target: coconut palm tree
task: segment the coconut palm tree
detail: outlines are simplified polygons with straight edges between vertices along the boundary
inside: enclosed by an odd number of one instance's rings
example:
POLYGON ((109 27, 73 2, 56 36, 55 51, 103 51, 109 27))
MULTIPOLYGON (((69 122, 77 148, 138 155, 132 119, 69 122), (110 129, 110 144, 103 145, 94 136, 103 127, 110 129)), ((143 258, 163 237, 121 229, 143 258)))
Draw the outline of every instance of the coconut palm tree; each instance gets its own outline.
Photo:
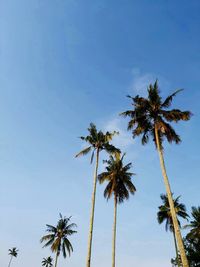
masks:
POLYGON ((92 200, 92 204, 90 218, 89 236, 88 239, 88 250, 86 264, 87 267, 90 267, 91 259, 92 238, 93 234, 94 213, 95 205, 96 188, 97 178, 99 159, 99 153, 104 150, 108 153, 118 153, 121 151, 110 144, 110 142, 115 134, 119 134, 115 131, 111 133, 109 132, 104 133, 101 131, 97 131, 96 126, 92 123, 90 123, 90 127, 88 128, 89 134, 89 135, 85 137, 81 136, 80 138, 84 141, 89 144, 89 146, 85 148, 76 155, 76 157, 87 155, 90 152, 92 152, 90 161, 92 164, 94 156, 95 152, 96 154, 96 163, 95 167, 93 185, 92 200))
POLYGON ((98 175, 98 179, 100 183, 107 182, 106 188, 105 188, 104 192, 104 196, 105 198, 110 199, 113 194, 114 198, 114 212, 113 235, 112 258, 112 267, 115 267, 115 256, 116 238, 116 234, 117 212, 117 204, 123 203, 124 200, 129 198, 130 193, 133 194, 135 193, 136 189, 131 180, 133 173, 129 172, 129 171, 131 167, 131 163, 125 165, 124 166, 123 161, 125 154, 121 157, 119 153, 114 156, 110 156, 109 160, 103 161, 108 164, 107 165, 106 167, 106 171, 98 175))
POLYGON ((68 218, 64 217, 60 214, 60 218, 56 226, 48 225, 47 223, 46 227, 47 226, 46 232, 47 230, 48 234, 43 236, 40 241, 42 244, 42 242, 46 242, 44 246, 43 247, 51 246, 52 253, 56 253, 55 261, 55 265, 54 266, 56 267, 57 265, 58 258, 62 250, 63 257, 66 258, 68 251, 69 257, 71 254, 72 251, 73 253, 73 248, 71 243, 68 238, 68 237, 77 232, 78 231, 73 230, 73 228, 77 226, 76 225, 75 223, 69 223, 71 219, 71 217, 68 218))
MULTIPOLYGON (((159 224, 163 224, 161 223, 165 222, 165 228, 167 232, 168 230, 173 233, 174 241, 175 244, 176 258, 178 261, 178 266, 180 266, 178 249, 175 235, 174 230, 170 208, 168 199, 167 195, 161 194, 160 196, 163 203, 160 207, 159 205, 159 210, 157 214, 157 219, 159 224)), ((187 214, 185 205, 181 203, 179 203, 180 196, 176 197, 178 198, 173 199, 173 201, 177 217, 183 218, 184 219, 188 219, 189 215, 187 214)), ((179 227, 181 227, 180 221, 178 220, 179 227)))
POLYGON ((200 206, 198 207, 192 207, 192 211, 191 214, 193 218, 193 220, 189 222, 191 223, 189 224, 184 227, 189 228, 191 229, 187 236, 188 238, 193 239, 198 238, 200 241, 200 206))
POLYGON ((132 110, 124 111, 121 115, 130 117, 130 120, 128 124, 128 130, 132 130, 133 138, 137 136, 142 136, 141 140, 143 145, 147 143, 151 135, 156 146, 158 152, 163 176, 170 207, 175 233, 176 238, 180 252, 181 257, 183 265, 183 267, 188 267, 188 262, 185 251, 181 234, 179 227, 173 202, 171 190, 170 185, 168 178, 164 161, 163 152, 163 142, 165 138, 169 143, 175 142, 177 145, 181 140, 179 135, 178 135, 170 124, 170 122, 177 122, 181 120, 185 121, 189 120, 192 115, 190 111, 182 111, 178 109, 174 109, 168 110, 171 105, 173 98, 182 90, 178 90, 168 97, 163 101, 159 90, 157 81, 152 85, 151 83, 148 88, 148 94, 147 98, 141 97, 138 95, 135 97, 128 96, 131 98, 133 107, 132 110))
POLYGON ((43 258, 42 262, 42 266, 47 267, 52 267, 53 265, 53 260, 51 256, 50 256, 46 258, 43 258))
POLYGON ((10 267, 13 257, 17 257, 18 253, 18 249, 16 247, 12 247, 14 248, 7 250, 10 252, 7 254, 11 256, 8 266, 9 267, 10 267))

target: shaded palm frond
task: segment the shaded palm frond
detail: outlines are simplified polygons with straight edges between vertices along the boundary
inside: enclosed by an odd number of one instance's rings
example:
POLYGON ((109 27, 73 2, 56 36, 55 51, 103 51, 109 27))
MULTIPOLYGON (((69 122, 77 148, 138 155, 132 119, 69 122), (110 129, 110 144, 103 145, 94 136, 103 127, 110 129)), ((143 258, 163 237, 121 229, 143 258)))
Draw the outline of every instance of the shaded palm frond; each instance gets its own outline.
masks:
POLYGON ((165 108, 171 107, 170 106, 172 102, 174 96, 175 97, 179 92, 183 91, 183 89, 179 89, 172 94, 167 97, 163 102, 161 106, 165 108))
POLYGON ((75 157, 83 156, 86 155, 91 151, 92 147, 90 146, 86 148, 85 148, 82 150, 77 154, 76 155, 75 157))

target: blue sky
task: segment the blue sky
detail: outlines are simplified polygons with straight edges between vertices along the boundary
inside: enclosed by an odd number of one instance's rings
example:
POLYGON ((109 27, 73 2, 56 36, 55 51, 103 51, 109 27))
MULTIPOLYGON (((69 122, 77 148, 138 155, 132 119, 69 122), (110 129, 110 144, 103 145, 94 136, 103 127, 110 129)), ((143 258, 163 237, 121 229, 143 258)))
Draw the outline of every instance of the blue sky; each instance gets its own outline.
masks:
MULTIPOLYGON (((127 152, 126 160, 133 162, 133 171, 137 174, 133 180, 137 188, 137 194, 128 201, 119 207, 117 235, 117 266, 147 266, 151 267, 170 266, 170 259, 174 254, 173 240, 171 234, 165 232, 164 227, 157 224, 156 217, 157 208, 160 203, 159 194, 165 192, 157 154, 152 143, 142 148, 139 140, 131 140, 131 134, 126 131, 127 122, 118 116, 120 112, 129 108, 130 104, 125 95, 145 94, 148 83, 158 78, 163 96, 167 96, 179 87, 185 89, 174 102, 174 106, 192 111, 194 115, 190 122, 175 125, 183 140, 180 146, 166 146, 165 153, 167 169, 174 193, 181 196, 189 211, 192 205, 199 205, 199 129, 200 65, 200 19, 199 14, 200 4, 198 0, 189 1, 127 0, 122 1, 104 0, 52 0, 0 0, 0 6, 0 160, 0 206, 1 212, 0 265, 5 267, 8 262, 8 248, 16 245, 19 249, 19 257, 13 262, 13 266, 40 266, 42 258, 50 255, 50 249, 42 249, 39 239, 45 233, 45 223, 56 224, 59 212, 67 216, 72 215, 72 219, 78 226, 78 234, 72 237, 74 252, 66 262, 60 257, 59 266, 67 265, 72 267, 85 266, 93 168, 89 163, 89 158, 75 159, 74 155, 84 146, 77 137, 87 133, 86 129, 92 120, 100 129, 119 130, 121 135, 113 141, 123 150, 127 152)), ((103 198, 103 185, 97 192, 92 263, 94 267, 111 266, 111 236, 113 213, 113 201, 106 202, 103 198)), ((101 161, 106 156, 102 154, 101 161)), ((101 163, 100 170, 104 170, 101 163)))

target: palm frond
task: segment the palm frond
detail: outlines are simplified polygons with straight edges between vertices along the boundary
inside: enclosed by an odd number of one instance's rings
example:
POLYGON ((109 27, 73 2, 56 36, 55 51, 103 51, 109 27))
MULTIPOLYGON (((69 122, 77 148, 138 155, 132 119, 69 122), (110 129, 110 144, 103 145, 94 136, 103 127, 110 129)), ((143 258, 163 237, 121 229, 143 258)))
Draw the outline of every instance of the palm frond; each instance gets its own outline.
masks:
POLYGON ((67 249, 69 256, 71 255, 71 252, 73 252, 73 248, 71 243, 70 242, 66 237, 63 241, 64 244, 67 249))
POLYGON ((64 241, 62 244, 62 249, 63 257, 66 258, 66 255, 67 257, 64 241))
POLYGON ((49 240, 55 237, 55 234, 50 234, 43 236, 40 240, 41 243, 45 241, 49 240))
POLYGON ((59 253, 61 249, 61 238, 57 238, 55 239, 54 240, 52 244, 51 247, 52 252, 58 252, 59 253))
POLYGON ((170 106, 171 104, 173 99, 179 92, 183 91, 183 89, 179 89, 177 90, 172 94, 165 99, 161 106, 165 108, 171 107, 170 106))
POLYGON ((82 150, 77 154, 76 155, 75 157, 83 156, 86 155, 91 151, 92 147, 90 146, 86 148, 85 148, 82 150))
MULTIPOLYGON (((47 243, 43 245, 43 249, 45 247, 47 247, 53 244, 54 240, 54 238, 50 239, 47 243)), ((42 242, 42 241, 41 240, 41 242, 42 242)))
POLYGON ((177 122, 181 120, 187 121, 188 120, 191 118, 192 114, 190 111, 182 111, 178 109, 173 109, 169 111, 163 110, 161 112, 163 116, 166 120, 170 122, 172 121, 177 122))
POLYGON ((133 110, 128 110, 124 112, 122 112, 118 115, 125 117, 129 117, 133 118, 135 113, 133 110))
POLYGON ((105 143, 104 146, 105 151, 110 154, 112 154, 121 153, 120 149, 115 147, 115 146, 109 143, 105 143))
POLYGON ((98 175, 98 180, 101 185, 104 181, 109 179, 109 173, 107 172, 102 172, 102 173, 98 175))
POLYGON ((95 148, 92 152, 90 163, 92 164, 93 163, 95 148))

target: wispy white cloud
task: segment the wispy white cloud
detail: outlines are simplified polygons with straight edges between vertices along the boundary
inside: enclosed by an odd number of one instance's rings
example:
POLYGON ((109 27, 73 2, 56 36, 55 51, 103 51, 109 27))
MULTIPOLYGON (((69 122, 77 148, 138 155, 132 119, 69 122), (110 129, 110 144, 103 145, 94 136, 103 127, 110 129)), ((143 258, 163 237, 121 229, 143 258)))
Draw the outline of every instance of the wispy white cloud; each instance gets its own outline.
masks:
POLYGON ((132 71, 132 81, 130 87, 131 94, 133 92, 137 94, 140 94, 145 95, 147 91, 147 88, 150 83, 154 83, 156 79, 158 79, 159 85, 160 87, 164 88, 169 87, 169 82, 163 77, 157 74, 158 75, 148 72, 150 73, 144 73, 138 68, 133 68, 132 71))
POLYGON ((118 147, 127 150, 128 147, 132 145, 134 141, 133 140, 131 137, 131 133, 126 131, 127 126, 127 122, 126 122, 119 117, 120 118, 113 118, 107 121, 104 128, 105 128, 106 131, 118 131, 119 133, 119 135, 115 136, 113 140, 113 144, 118 147))

